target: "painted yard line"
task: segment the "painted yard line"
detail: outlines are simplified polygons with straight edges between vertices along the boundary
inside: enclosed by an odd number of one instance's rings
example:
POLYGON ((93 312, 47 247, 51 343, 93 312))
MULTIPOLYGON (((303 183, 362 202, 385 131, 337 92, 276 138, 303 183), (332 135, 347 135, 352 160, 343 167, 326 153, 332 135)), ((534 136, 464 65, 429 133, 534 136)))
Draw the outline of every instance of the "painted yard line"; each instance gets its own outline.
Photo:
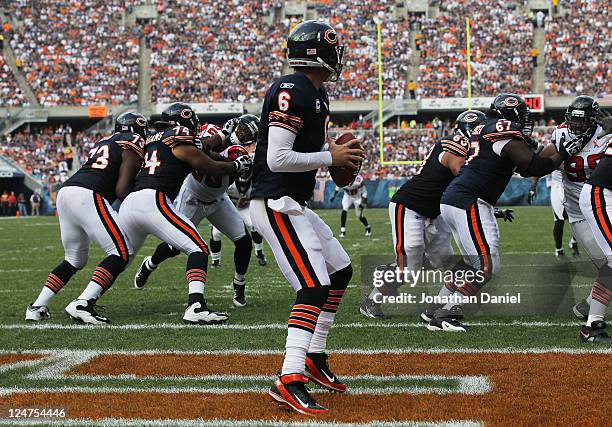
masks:
MULTIPOLYGON (((214 387, 163 387, 154 389, 137 387, 78 387, 62 386, 57 388, 51 387, 39 387, 26 388, 16 387, 0 388, 0 396, 18 394, 41 393, 117 393, 126 394, 146 392, 156 394, 212 394, 265 393, 270 387, 253 387, 249 388, 235 387, 218 388, 214 387)), ((354 387, 347 390, 345 394, 354 395, 426 394, 453 394, 462 393, 461 390, 472 385, 456 388, 452 387, 421 387, 417 386, 401 387, 396 386, 380 388, 354 387)), ((478 389, 470 389, 464 394, 477 395, 489 392, 492 388, 487 379, 477 384, 478 389)), ((311 390, 311 393, 320 394, 330 393, 327 390, 311 390)))
MULTIPOLYGON (((420 347, 414 347, 379 349, 348 348, 340 349, 329 349, 329 353, 365 355, 390 354, 409 354, 413 353, 432 354, 457 353, 477 354, 481 353, 490 354, 546 354, 550 353, 569 354, 612 354, 612 347, 590 347, 580 348, 554 347, 547 348, 535 347, 520 349, 510 347, 502 348, 498 347, 492 348, 434 348, 428 349, 420 347)), ((162 349, 132 350, 102 348, 95 350, 84 350, 102 354, 108 353, 120 355, 132 355, 136 356, 145 355, 280 355, 284 354, 284 349, 254 349, 250 350, 238 349, 214 350, 166 350, 162 349)), ((1 349, 0 354, 39 354, 52 356, 62 352, 68 352, 83 351, 72 348, 60 348, 58 349, 24 350, 20 349, 1 349)))
MULTIPOLYGON (((29 324, 6 324, 0 325, 0 330, 121 330, 180 329, 203 329, 226 330, 283 330, 287 328, 286 323, 252 324, 195 325, 172 323, 131 324, 119 325, 100 325, 70 324, 55 324, 51 323, 29 324)), ((500 322, 498 321, 485 321, 481 322, 470 322, 469 326, 476 326, 529 327, 533 328, 554 327, 578 327, 582 324, 578 322, 545 322, 535 321, 531 322, 519 321, 500 322)), ((399 328, 423 328, 424 324, 420 322, 410 323, 355 323, 336 324, 332 328, 341 329, 369 329, 388 328, 392 329, 399 328)))
POLYGON ((50 420, 0 419, 0 425, 22 425, 27 426, 32 425, 75 426, 124 427, 165 427, 169 426, 182 427, 220 427, 224 426, 247 427, 257 427, 261 426, 280 427, 288 426, 295 427, 357 427, 364 426, 397 427, 481 427, 482 423, 470 420, 462 420, 439 422, 422 422, 416 421, 404 422, 372 421, 365 423, 350 423, 311 421, 304 422, 261 420, 245 420, 221 419, 212 420, 208 419, 195 419, 191 420, 169 419, 157 420, 108 418, 99 420, 85 419, 60 419, 50 420))

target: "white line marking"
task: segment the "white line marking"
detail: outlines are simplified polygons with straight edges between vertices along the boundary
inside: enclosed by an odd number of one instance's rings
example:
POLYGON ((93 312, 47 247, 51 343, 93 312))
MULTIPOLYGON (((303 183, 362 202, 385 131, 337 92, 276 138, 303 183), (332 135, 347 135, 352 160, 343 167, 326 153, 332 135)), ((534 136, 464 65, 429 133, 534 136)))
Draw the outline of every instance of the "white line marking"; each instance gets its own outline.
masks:
MULTIPOLYGON (((161 329, 203 329, 226 330, 283 330, 287 328, 286 323, 252 324, 197 325, 192 325, 176 323, 163 323, 110 325, 62 324, 52 323, 25 323, 21 324, 6 324, 0 325, 0 330, 118 330, 138 330, 161 329)), ((531 322, 521 321, 510 321, 506 322, 494 321, 485 321, 481 322, 470 322, 469 326, 489 326, 512 327, 542 328, 549 327, 580 327, 581 323, 572 321, 564 322, 549 322, 535 321, 531 322)), ((365 329, 388 328, 392 329, 399 328, 424 328, 424 324, 420 322, 408 323, 359 323, 334 324, 333 329, 365 329)))
POLYGON ((79 418, 81 419, 42 420, 26 419, 0 419, 0 425, 22 425, 27 426, 31 425, 74 426, 125 427, 220 427, 232 426, 239 427, 259 427, 263 426, 278 427, 358 427, 362 426, 398 427, 481 427, 482 423, 470 420, 454 420, 441 422, 409 421, 405 422, 391 421, 381 421, 373 420, 369 422, 351 423, 312 421, 285 421, 259 420, 255 419, 251 420, 218 419, 214 420, 206 419, 195 419, 191 420, 169 419, 150 420, 142 419, 108 418, 99 420, 79 418))

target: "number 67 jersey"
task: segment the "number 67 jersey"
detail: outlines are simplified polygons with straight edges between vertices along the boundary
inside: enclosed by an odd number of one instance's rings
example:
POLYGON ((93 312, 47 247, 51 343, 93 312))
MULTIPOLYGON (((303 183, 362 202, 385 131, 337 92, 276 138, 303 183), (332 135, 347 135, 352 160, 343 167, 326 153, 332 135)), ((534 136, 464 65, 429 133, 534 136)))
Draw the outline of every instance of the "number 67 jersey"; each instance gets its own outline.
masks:
MULTIPOLYGON (((584 184, 591 176, 603 154, 606 150, 610 139, 610 135, 605 135, 598 139, 598 135, 603 130, 598 126, 594 133, 578 154, 567 159, 561 166, 563 184, 565 200, 564 205, 569 218, 570 223, 576 222, 584 219, 579 203, 580 194, 584 184)), ((558 150, 562 143, 573 138, 565 124, 561 124, 555 128, 551 136, 551 141, 558 150)))

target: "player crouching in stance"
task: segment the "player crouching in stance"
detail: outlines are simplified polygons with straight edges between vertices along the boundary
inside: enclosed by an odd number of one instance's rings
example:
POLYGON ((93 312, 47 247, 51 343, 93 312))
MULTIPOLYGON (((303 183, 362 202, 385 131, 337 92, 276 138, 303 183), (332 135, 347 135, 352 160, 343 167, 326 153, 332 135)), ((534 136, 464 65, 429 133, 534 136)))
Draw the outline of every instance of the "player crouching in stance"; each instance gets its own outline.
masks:
MULTIPOLYGON (((612 160, 612 142, 608 142, 607 148, 601 160, 583 187, 580 194, 580 207, 594 235, 595 240, 605 256, 605 263, 599 268, 597 277, 591 292, 591 298, 586 325, 582 327, 580 337, 583 342, 596 343, 612 343, 612 338, 607 334, 604 319, 606 310, 612 301, 612 160)), ((609 135, 612 131, 612 116, 601 111, 595 117, 596 122, 602 127, 600 135, 609 135)))
POLYGON ((344 192, 342 202, 340 237, 345 237, 346 233, 346 224, 349 207, 354 206, 356 216, 364 226, 365 230, 365 236, 367 237, 371 236, 371 227, 363 213, 367 206, 367 190, 362 176, 358 175, 352 183, 342 188, 336 187, 335 191, 330 199, 330 203, 334 201, 341 188, 344 192))
POLYGON ((202 143, 212 147, 221 144, 231 132, 218 134, 203 141, 196 138, 199 122, 196 114, 189 105, 182 103, 173 103, 162 112, 162 121, 155 123, 156 132, 147 138, 145 149, 145 164, 136 178, 133 192, 124 200, 119 212, 119 219, 136 253, 150 233, 167 244, 188 255, 186 271, 189 292, 188 307, 183 317, 186 323, 221 323, 228 319, 227 314, 214 312, 208 307, 204 297, 204 289, 207 278, 208 256, 208 247, 191 221, 172 205, 186 176, 194 171, 202 175, 240 175, 250 173, 252 162, 248 155, 243 155, 232 161, 227 159, 216 161, 202 151, 202 143))
POLYGON ((95 309, 96 300, 108 290, 121 272, 125 269, 132 253, 132 248, 120 224, 117 213, 110 206, 117 198, 124 199, 131 190, 134 179, 142 164, 147 126, 147 120, 139 114, 128 112, 118 116, 115 125, 115 133, 100 140, 90 152, 88 160, 71 178, 66 181, 58 193, 56 203, 65 258, 48 276, 45 284, 38 297, 26 310, 26 320, 37 321, 49 318, 48 303, 68 282, 75 273, 86 265, 90 240, 99 245, 108 255, 96 268, 89 283, 81 295, 65 308, 66 313, 76 321, 91 324, 110 323, 107 318, 98 314, 95 309))
MULTIPOLYGON (((255 229, 252 224, 249 212, 251 196, 251 177, 238 177, 228 189, 227 194, 239 213, 246 228, 252 239, 256 257, 260 266, 267 266, 267 260, 263 251, 263 238, 255 229)), ((220 268, 222 243, 222 231, 213 225, 211 232, 211 250, 212 266, 215 268, 220 268)))
MULTIPOLYGON (((472 130, 486 118, 485 114, 476 110, 462 112, 457 118, 453 135, 444 136, 432 146, 421 167, 415 176, 402 185, 393 197, 389 205, 389 212, 396 263, 390 267, 418 271, 423 267, 423 259, 425 255, 434 268, 440 266, 452 256, 451 232, 440 215, 440 199, 444 190, 459 172, 468 154, 469 140, 472 130)), ((379 299, 381 292, 395 293, 396 289, 381 289, 375 288, 360 306, 360 313, 367 317, 374 318, 384 317, 379 299)))
MULTIPOLYGON (((212 225, 217 227, 234 242, 235 248, 234 255, 235 271, 232 283, 234 289, 233 306, 240 307, 246 305, 245 289, 246 283, 246 275, 250 261, 252 246, 252 241, 244 226, 242 219, 226 193, 233 178, 227 175, 219 176, 210 173, 205 174, 195 171, 186 177, 174 202, 174 208, 186 217, 197 228, 203 219, 207 218, 212 225)), ((244 122, 242 117, 226 122, 223 129, 214 125, 206 124, 201 127, 198 136, 210 149, 214 144, 214 150, 210 155, 232 160, 242 156, 248 156, 248 151, 241 145, 254 143, 257 133, 258 118, 244 122), (227 142, 240 144, 227 147, 227 142)), ((179 254, 179 249, 162 241, 151 256, 145 257, 134 279, 134 285, 138 290, 144 287, 153 271, 164 261, 179 254)))
POLYGON ((325 352, 327 337, 343 295, 352 276, 351 261, 331 230, 316 213, 306 207, 306 201, 312 197, 317 169, 321 167, 336 165, 358 170, 364 154, 357 139, 342 145, 329 141, 329 150, 325 149, 327 124, 329 120, 329 101, 323 82, 337 81, 342 69, 343 46, 339 45, 336 30, 321 21, 306 21, 297 26, 289 36, 287 44, 289 65, 296 70, 294 74, 284 76, 275 81, 266 93, 261 116, 260 133, 255 153, 252 196, 250 213, 253 224, 269 244, 281 271, 298 294, 290 314, 284 361, 280 375, 268 393, 275 401, 303 414, 317 414, 328 411, 312 398, 305 387, 309 377, 316 383, 329 390, 343 392, 346 388, 330 370, 325 352))
POLYGON ((487 119, 474 129, 470 138, 470 149, 464 166, 442 195, 440 209, 443 219, 450 227, 463 259, 452 268, 464 278, 470 276, 476 279, 470 281, 462 279, 460 286, 452 281, 446 282, 438 295, 451 301, 435 310, 428 325, 428 330, 467 331, 460 321, 463 317, 462 306, 459 302, 464 298, 477 295, 484 284, 500 271, 499 232, 493 207, 505 189, 516 168, 524 176, 544 176, 556 169, 562 161, 577 153, 581 147, 581 138, 566 140, 551 157, 542 157, 537 154, 544 147, 530 138, 533 127, 530 112, 523 99, 516 94, 500 94, 493 101, 487 115, 487 119))

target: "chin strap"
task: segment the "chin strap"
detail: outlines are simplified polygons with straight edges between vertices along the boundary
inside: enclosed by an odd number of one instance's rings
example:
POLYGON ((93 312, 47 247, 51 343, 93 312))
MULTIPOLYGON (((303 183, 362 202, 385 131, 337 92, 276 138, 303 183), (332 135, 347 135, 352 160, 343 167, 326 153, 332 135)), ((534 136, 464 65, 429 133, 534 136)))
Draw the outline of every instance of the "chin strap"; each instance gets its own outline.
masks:
POLYGON ((320 65, 332 73, 330 75, 326 81, 333 82, 334 82, 338 81, 339 77, 339 76, 335 69, 334 69, 319 57, 315 58, 320 65))

